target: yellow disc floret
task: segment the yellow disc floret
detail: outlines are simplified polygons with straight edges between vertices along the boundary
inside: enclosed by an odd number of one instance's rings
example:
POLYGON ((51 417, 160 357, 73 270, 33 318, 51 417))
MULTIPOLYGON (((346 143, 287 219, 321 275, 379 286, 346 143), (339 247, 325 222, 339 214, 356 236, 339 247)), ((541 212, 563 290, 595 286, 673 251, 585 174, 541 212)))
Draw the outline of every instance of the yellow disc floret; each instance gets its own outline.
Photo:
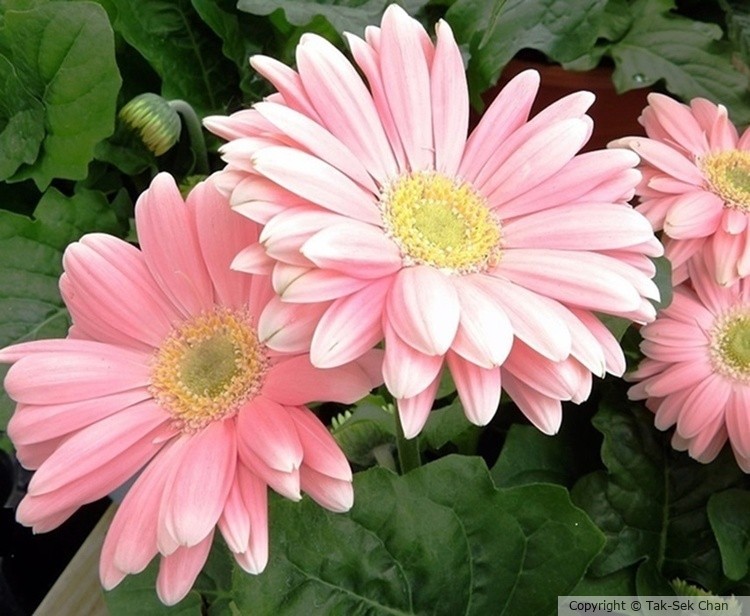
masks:
POLYGON ((398 178, 385 189, 381 196, 381 211, 386 230, 400 248, 406 265, 427 264, 447 271, 464 273, 483 270, 499 261, 501 249, 501 231, 485 200, 471 185, 434 172, 415 172, 398 178))
POLYGON ((164 340, 155 354, 151 374, 151 393, 161 406, 173 415, 180 428, 185 431, 198 430, 213 421, 231 416, 239 410, 240 405, 255 395, 260 390, 267 365, 267 358, 263 347, 258 340, 249 315, 241 311, 218 308, 212 311, 201 313, 177 327, 164 340))
POLYGON ((714 154, 710 154, 700 159, 699 165, 705 176, 712 191, 723 199, 727 207, 745 212, 750 212, 750 152, 739 150, 731 150, 714 154))
POLYGON ((744 383, 750 382, 750 312, 743 310, 730 313, 719 319, 712 332, 711 337, 710 349, 712 364, 715 370, 725 376, 744 383))

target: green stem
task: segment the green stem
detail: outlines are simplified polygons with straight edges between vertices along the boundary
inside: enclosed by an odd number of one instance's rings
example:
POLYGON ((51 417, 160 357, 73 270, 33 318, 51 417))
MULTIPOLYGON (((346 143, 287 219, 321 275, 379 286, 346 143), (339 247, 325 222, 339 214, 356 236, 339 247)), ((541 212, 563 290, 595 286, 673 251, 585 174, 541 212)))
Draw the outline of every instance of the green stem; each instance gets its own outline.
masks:
POLYGON ((394 414, 396 426, 396 431, 398 455, 402 475, 421 466, 420 454, 418 444, 418 436, 408 440, 404 434, 398 411, 394 409, 394 414))
POLYGON ((178 99, 169 101, 169 105, 182 117, 190 139, 191 147, 196 157, 195 166, 195 170, 197 174, 208 175, 210 171, 208 163, 207 150, 200 120, 192 107, 187 102, 178 99))

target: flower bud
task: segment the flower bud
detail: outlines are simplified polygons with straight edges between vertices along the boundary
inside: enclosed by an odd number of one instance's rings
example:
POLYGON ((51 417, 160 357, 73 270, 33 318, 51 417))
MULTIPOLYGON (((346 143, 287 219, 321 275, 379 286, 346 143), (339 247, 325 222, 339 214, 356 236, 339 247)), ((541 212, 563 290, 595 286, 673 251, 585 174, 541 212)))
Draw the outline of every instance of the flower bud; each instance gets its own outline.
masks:
POLYGON ((125 125, 138 134, 147 148, 158 157, 173 147, 180 137, 181 123, 178 113, 173 109, 165 99, 158 95, 151 93, 144 93, 133 98, 119 111, 119 118, 125 125))

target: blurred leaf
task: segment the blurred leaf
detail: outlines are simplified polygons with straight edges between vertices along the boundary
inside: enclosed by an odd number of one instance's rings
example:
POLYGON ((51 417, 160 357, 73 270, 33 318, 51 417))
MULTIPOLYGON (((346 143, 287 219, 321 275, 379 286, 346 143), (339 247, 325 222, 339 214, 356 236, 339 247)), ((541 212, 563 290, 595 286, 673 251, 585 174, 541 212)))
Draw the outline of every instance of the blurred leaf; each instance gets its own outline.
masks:
POLYGON ((5 6, 4 26, 0 31, 0 47, 7 46, 13 55, 0 58, 0 84, 3 95, 0 105, 0 178, 15 181, 32 178, 43 191, 54 178, 79 179, 85 177, 96 143, 113 132, 116 97, 121 82, 115 59, 113 34, 105 12, 94 3, 73 1, 42 4, 10 0, 5 6))
POLYGON ((601 61, 604 55, 608 52, 611 42, 619 40, 628 30, 632 22, 633 18, 628 0, 607 0, 599 27, 596 44, 585 51, 583 55, 571 61, 562 62, 565 69, 576 71, 585 71, 594 69, 601 61))
POLYGON ((365 467, 374 464, 383 446, 390 447, 395 447, 395 429, 393 415, 386 411, 381 406, 370 401, 366 400, 357 405, 354 410, 345 414, 342 419, 334 422, 332 435, 348 459, 355 464, 365 467))
POLYGON ((635 584, 636 568, 634 567, 623 569, 603 577, 596 577, 587 572, 585 576, 570 594, 572 596, 612 596, 623 595, 628 596, 637 594, 635 584))
POLYGON ((663 309, 668 307, 671 303, 673 296, 672 273, 671 262, 664 256, 652 259, 656 268, 656 273, 653 280, 660 292, 660 301, 656 303, 657 309, 663 309))
POLYGON ((573 501, 587 512, 607 537, 607 545, 591 567, 592 575, 603 576, 629 566, 645 558, 651 559, 658 571, 669 579, 679 577, 695 580, 707 588, 713 588, 721 581, 719 552, 708 522, 706 504, 712 493, 740 484, 746 478, 726 449, 712 464, 703 465, 672 449, 666 437, 653 427, 653 415, 637 404, 624 402, 621 390, 619 395, 610 395, 603 403, 592 424, 603 433, 602 459, 609 472, 598 471, 585 476, 578 481, 572 492, 573 501))
POLYGON ((425 446, 437 451, 449 442, 453 442, 469 431, 479 431, 478 427, 472 424, 466 417, 460 399, 456 398, 451 405, 431 411, 420 436, 420 445, 423 450, 425 446))
POLYGON ((676 596, 674 590, 670 583, 660 572, 652 560, 647 560, 638 567, 636 577, 636 593, 640 596, 657 596, 661 597, 676 596))
POLYGON ((474 100, 496 82, 502 70, 511 58, 522 49, 534 49, 544 53, 552 60, 558 62, 568 62, 580 57, 592 48, 597 38, 604 14, 606 0, 508 0, 504 2, 488 2, 481 0, 458 0, 446 13, 445 18, 454 30, 457 41, 468 49, 470 56, 468 75, 470 89, 474 100))
MULTIPOLYGON (((322 15, 340 35, 346 31, 362 37, 366 26, 379 24, 382 14, 387 6, 392 3, 390 0, 239 0, 236 5, 239 10, 258 15, 268 15, 281 8, 288 23, 297 26, 306 26, 315 18, 322 15)), ((410 15, 414 15, 417 11, 427 4, 429 0, 406 0, 399 3, 410 15)))
POLYGON ((745 0, 719 0, 719 4, 725 12, 725 16, 728 36, 741 61, 744 65, 745 71, 750 71, 750 7, 745 0))
POLYGON ((727 106, 735 123, 746 124, 750 121, 750 93, 748 89, 748 77, 740 73, 731 63, 731 45, 721 40, 723 33, 719 26, 697 21, 670 12, 674 7, 674 0, 636 0, 632 6, 633 23, 627 34, 610 48, 610 52, 616 66, 613 80, 618 91, 647 87, 662 79, 671 93, 686 100, 696 97, 704 97, 727 106))
POLYGON ((223 113, 232 99, 237 96, 239 76, 237 68, 222 53, 216 36, 200 17, 189 0, 100 0, 112 17, 115 30, 145 58, 162 79, 162 95, 168 99, 183 99, 193 106, 201 117, 210 113, 223 113))
POLYGON ((725 575, 732 580, 739 580, 747 576, 750 559, 750 492, 733 489, 711 495, 708 505, 708 516, 721 553, 722 564, 725 575))
MULTIPOLYGON (((62 253, 67 244, 89 231, 120 232, 120 226, 102 193, 83 190, 68 199, 55 189, 49 189, 43 196, 35 210, 33 219, 0 209, 0 315, 0 347, 28 340, 64 337, 67 333, 69 319, 58 290, 58 282, 62 269, 62 253)), ((0 397, 0 430, 6 425, 14 405, 3 391, 0 397)), ((8 367, 0 364, 0 379, 4 378, 8 367)))

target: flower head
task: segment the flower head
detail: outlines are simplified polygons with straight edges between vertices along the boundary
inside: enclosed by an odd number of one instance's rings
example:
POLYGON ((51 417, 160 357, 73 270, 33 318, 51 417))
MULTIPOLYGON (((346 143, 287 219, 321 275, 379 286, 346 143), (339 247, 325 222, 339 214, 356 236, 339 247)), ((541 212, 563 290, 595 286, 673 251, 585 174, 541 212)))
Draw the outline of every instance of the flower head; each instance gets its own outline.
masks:
POLYGON ((740 136, 728 118, 726 108, 697 97, 687 106, 661 94, 652 93, 639 121, 645 128, 648 138, 630 137, 619 140, 609 145, 627 147, 641 155, 643 178, 636 191, 642 203, 636 208, 649 219, 656 230, 664 229, 667 257, 672 261, 675 285, 686 278, 688 260, 705 249, 708 253, 709 268, 718 284, 728 285, 750 273, 750 230, 747 225, 750 212, 750 130, 740 136))
MULTIPOLYGON (((267 100, 229 117, 208 117, 206 127, 229 141, 222 149, 227 168, 215 178, 237 211, 265 225, 258 242, 240 252, 232 267, 247 272, 272 272, 274 286, 289 311, 301 304, 327 305, 312 339, 311 362, 320 367, 341 366, 385 339, 384 378, 397 403, 407 437, 420 432, 434 399, 443 366, 449 367, 469 419, 485 425, 496 412, 503 387, 538 428, 553 434, 561 422, 561 400, 583 401, 589 393, 592 373, 622 372, 625 363, 618 345, 593 313, 604 312, 646 322, 656 314, 648 299, 657 297, 650 257, 663 252, 646 219, 626 205, 639 179, 636 155, 624 150, 575 155, 591 134, 592 124, 586 113, 593 95, 579 91, 527 120, 540 81, 537 72, 527 71, 508 83, 467 140, 469 105, 461 54, 447 23, 438 22, 436 42, 396 5, 387 8, 380 27, 367 28, 365 38, 347 37, 357 68, 320 36, 304 35, 297 49, 297 71, 266 57, 254 57, 251 64, 279 90, 267 100)), ((283 327, 271 332, 261 326, 261 337, 273 348, 284 349, 287 342, 283 327)))
POLYGON ((655 414, 655 425, 663 431, 676 424, 672 443, 677 449, 688 450, 692 457, 705 462, 712 461, 729 438, 738 463, 746 472, 750 472, 750 424, 747 413, 750 403, 750 279, 743 279, 728 288, 718 285, 704 259, 694 258, 687 265, 692 285, 684 283, 675 288, 673 300, 669 307, 660 312, 656 320, 640 329, 643 339, 641 349, 646 357, 629 379, 639 382, 628 391, 631 399, 646 399, 646 404, 655 414))
MULTIPOLYGON (((258 337, 258 322, 277 322, 270 281, 264 276, 252 277, 229 271, 229 263, 240 247, 258 240, 257 225, 232 213, 223 197, 208 183, 198 184, 184 203, 171 176, 160 174, 136 204, 136 220, 141 250, 116 238, 100 234, 87 235, 66 249, 60 287, 73 321, 68 338, 23 343, 0 350, 0 361, 13 363, 4 382, 7 392, 19 404, 8 428, 21 463, 36 471, 17 513, 19 521, 41 532, 57 526, 81 505, 103 497, 143 469, 117 511, 104 543, 100 572, 104 587, 113 588, 128 574, 140 572, 156 554, 161 555, 157 590, 163 602, 173 605, 188 592, 207 557, 216 525, 239 564, 255 574, 266 566, 268 546, 267 486, 296 501, 301 489, 329 510, 344 511, 352 505, 351 470, 324 425, 303 405, 313 400, 356 401, 380 381, 373 375, 380 360, 375 353, 328 372, 312 367, 307 354, 274 352, 258 337)), ((298 340, 307 345, 320 310, 313 306, 297 312, 294 328, 298 340)))
POLYGON ((165 99, 158 95, 151 93, 143 93, 133 98, 120 110, 118 117, 125 125, 138 134, 147 148, 157 156, 162 155, 174 146, 179 139, 181 130, 181 122, 178 114, 165 99))

